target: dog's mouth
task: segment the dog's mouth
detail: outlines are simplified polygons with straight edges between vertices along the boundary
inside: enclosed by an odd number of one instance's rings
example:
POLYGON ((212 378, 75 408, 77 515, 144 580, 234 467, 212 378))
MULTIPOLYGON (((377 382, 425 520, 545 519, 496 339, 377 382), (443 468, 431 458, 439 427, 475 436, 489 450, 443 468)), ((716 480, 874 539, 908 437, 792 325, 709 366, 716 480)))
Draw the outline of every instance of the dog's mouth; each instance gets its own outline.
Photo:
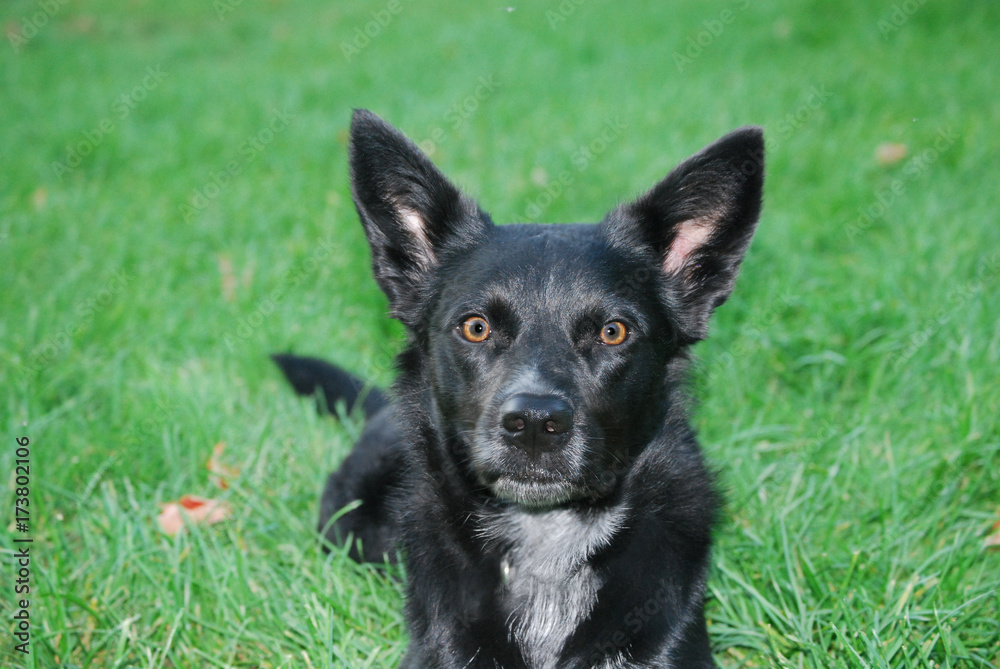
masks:
POLYGON ((588 496, 584 487, 578 484, 551 474, 536 472, 513 475, 498 473, 484 477, 484 482, 497 499, 534 509, 555 507, 588 496))
POLYGON ((495 496, 499 499, 530 508, 545 508, 559 506, 571 501, 576 497, 573 486, 565 482, 557 481, 528 481, 512 477, 501 477, 490 486, 495 496))

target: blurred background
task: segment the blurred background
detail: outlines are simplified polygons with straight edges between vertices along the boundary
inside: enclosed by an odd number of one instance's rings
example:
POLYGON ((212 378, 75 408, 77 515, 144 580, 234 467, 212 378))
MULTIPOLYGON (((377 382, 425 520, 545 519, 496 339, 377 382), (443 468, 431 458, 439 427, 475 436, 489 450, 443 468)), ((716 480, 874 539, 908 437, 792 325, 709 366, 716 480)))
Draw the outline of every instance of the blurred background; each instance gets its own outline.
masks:
POLYGON ((361 425, 323 420, 285 388, 266 356, 277 351, 322 355, 384 386, 403 331, 387 318, 349 192, 345 142, 352 107, 370 108, 407 133, 499 222, 591 221, 652 185, 679 161, 740 124, 764 125, 768 146, 765 212, 733 298, 716 315, 711 338, 699 347, 697 428, 727 495, 707 613, 719 663, 727 667, 996 667, 1000 651, 1000 557, 995 548, 1000 502, 1000 428, 997 181, 1000 174, 999 6, 994 2, 945 3, 921 0, 837 3, 731 0, 684 3, 553 0, 527 4, 446 3, 432 0, 93 2, 7 0, 0 8, 0 419, 5 429, 0 500, 14 508, 16 437, 31 442, 30 524, 1 532, 4 611, 13 611, 14 538, 32 537, 31 653, 0 648, 0 664, 34 667, 386 667, 398 662, 404 643, 399 569, 354 565, 342 553, 322 554, 312 530, 322 480, 344 456, 361 425), (181 502, 193 515, 202 498, 220 521, 170 529, 160 514, 181 502))

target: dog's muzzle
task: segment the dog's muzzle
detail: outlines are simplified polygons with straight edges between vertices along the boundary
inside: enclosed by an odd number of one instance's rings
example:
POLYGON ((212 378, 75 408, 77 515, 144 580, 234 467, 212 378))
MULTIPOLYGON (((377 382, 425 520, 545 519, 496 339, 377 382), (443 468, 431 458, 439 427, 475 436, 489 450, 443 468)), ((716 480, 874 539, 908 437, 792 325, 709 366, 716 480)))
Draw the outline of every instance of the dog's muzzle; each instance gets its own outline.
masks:
POLYGON ((544 453, 553 451, 566 443, 573 425, 573 411, 569 404, 561 398, 553 395, 515 394, 504 401, 500 408, 500 419, 503 437, 508 443, 524 452, 532 459, 537 459, 544 453))
POLYGON ((551 508, 574 500, 593 497, 596 489, 588 477, 595 470, 592 461, 595 455, 587 445, 594 440, 589 438, 584 414, 576 411, 570 399, 558 393, 543 391, 518 391, 499 400, 500 404, 482 414, 477 429, 478 438, 472 443, 471 458, 476 476, 498 499, 533 508, 551 508))

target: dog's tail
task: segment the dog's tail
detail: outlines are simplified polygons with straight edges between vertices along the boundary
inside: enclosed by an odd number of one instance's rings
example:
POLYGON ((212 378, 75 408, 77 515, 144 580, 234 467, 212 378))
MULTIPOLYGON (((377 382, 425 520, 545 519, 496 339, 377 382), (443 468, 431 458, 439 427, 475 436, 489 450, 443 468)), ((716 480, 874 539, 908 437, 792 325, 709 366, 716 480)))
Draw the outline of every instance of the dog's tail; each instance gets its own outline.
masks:
POLYGON ((366 417, 370 417, 388 404, 388 399, 383 391, 366 383, 361 379, 334 365, 316 358, 295 356, 290 354, 273 354, 272 358, 282 371, 298 395, 316 397, 318 408, 336 416, 336 405, 339 400, 344 402, 346 411, 350 413, 357 404, 366 417))

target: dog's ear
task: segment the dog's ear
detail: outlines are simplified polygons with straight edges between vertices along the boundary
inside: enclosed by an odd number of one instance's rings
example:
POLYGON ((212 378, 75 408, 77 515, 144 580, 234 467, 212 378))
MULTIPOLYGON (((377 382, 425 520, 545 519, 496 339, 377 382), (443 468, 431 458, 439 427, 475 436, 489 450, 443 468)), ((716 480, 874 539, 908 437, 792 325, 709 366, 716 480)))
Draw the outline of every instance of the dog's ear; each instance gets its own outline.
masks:
POLYGON ((449 182, 413 142, 376 115, 366 110, 354 110, 351 126, 349 156, 353 198, 372 251, 374 276, 389 299, 392 314, 408 326, 415 325, 427 280, 444 256, 479 239, 492 223, 476 204, 449 182))
POLYGON ((634 247, 652 247, 667 283, 672 286, 682 338, 688 343, 704 338, 711 312, 727 299, 733 287, 740 263, 752 237, 760 213, 764 171, 764 134, 759 127, 747 126, 732 132, 683 162, 645 195, 611 213, 604 223, 612 241, 634 247))

